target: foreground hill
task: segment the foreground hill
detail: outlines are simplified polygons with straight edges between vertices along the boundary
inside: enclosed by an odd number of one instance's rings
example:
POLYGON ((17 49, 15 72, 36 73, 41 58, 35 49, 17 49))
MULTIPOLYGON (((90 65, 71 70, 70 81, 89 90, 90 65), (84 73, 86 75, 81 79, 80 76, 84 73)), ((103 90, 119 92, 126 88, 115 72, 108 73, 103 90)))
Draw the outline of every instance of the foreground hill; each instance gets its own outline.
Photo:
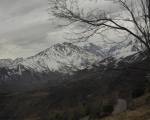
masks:
POLYGON ((150 116, 150 105, 149 107, 150 101, 150 94, 146 94, 138 98, 132 100, 131 99, 129 103, 131 104, 132 102, 132 106, 129 106, 127 110, 119 114, 112 116, 107 117, 100 120, 122 120, 120 119, 125 120, 149 120, 150 116))

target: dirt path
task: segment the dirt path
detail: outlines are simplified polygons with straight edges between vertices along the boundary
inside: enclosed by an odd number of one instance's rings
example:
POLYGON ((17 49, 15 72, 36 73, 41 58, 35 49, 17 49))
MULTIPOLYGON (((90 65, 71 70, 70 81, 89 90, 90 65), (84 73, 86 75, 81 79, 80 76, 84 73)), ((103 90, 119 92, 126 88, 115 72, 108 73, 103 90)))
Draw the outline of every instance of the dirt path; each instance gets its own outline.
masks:
POLYGON ((123 99, 118 99, 118 103, 115 108, 112 114, 116 114, 124 111, 125 109, 126 111, 126 106, 127 104, 125 100, 123 99))

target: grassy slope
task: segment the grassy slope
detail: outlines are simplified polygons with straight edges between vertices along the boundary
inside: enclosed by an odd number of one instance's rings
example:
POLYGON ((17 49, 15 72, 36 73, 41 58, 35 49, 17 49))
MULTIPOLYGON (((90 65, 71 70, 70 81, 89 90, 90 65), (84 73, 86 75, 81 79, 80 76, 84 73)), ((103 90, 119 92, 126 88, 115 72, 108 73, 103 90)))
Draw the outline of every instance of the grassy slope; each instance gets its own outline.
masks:
MULTIPOLYGON (((1 114, 0 119, 3 120, 7 120, 11 119, 20 120, 30 118, 35 118, 39 117, 40 119, 44 119, 45 117, 48 119, 53 118, 58 120, 62 118, 62 119, 67 120, 66 117, 71 120, 75 117, 82 117, 86 116, 86 110, 88 107, 92 111, 99 112, 101 111, 101 107, 103 103, 104 98, 106 97, 112 102, 116 100, 117 96, 116 92, 111 92, 110 95, 104 96, 102 92, 102 88, 99 86, 102 85, 102 84, 100 79, 94 79, 85 77, 80 79, 71 81, 65 84, 62 84, 58 86, 50 88, 44 89, 44 90, 25 93, 19 93, 8 95, 5 96, 5 105, 3 110, 0 114, 1 114)), ((107 93, 110 91, 106 91, 107 93)))
POLYGON ((100 120, 149 120, 150 118, 150 94, 146 94, 138 98, 132 100, 131 102, 131 106, 125 111, 119 114, 112 116, 107 117, 103 119, 100 120))
POLYGON ((2 95, 1 98, 4 98, 0 104, 1 108, 0 111, 0 120, 16 120, 33 119, 38 120, 36 119, 42 120, 46 119, 51 120, 78 120, 78 118, 86 116, 86 111, 89 110, 93 114, 99 112, 100 114, 103 103, 108 102, 114 104, 118 97, 124 98, 131 97, 132 88, 134 84, 138 82, 145 81, 145 71, 133 70, 115 71, 111 71, 101 72, 101 68, 97 69, 95 73, 91 72, 83 75, 85 77, 75 79, 63 84, 53 87, 49 87, 42 89, 44 90, 30 92, 26 93, 19 93, 8 95, 2 95))

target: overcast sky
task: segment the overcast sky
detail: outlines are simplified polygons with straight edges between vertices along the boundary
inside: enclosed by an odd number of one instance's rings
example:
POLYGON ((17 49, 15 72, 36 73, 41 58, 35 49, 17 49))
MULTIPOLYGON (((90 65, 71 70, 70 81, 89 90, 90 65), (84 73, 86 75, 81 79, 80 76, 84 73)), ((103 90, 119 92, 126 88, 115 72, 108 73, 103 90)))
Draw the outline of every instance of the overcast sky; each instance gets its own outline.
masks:
POLYGON ((59 42, 59 41, 63 41, 62 33, 64 33, 59 29, 54 29, 55 25, 54 24, 53 26, 51 21, 49 21, 49 16, 46 11, 48 7, 48 0, 0 0, 0 59, 9 58, 15 59, 15 58, 19 57, 23 57, 25 58, 29 56, 34 55, 43 50, 59 42))
MULTIPOLYGON (((46 49, 59 42, 65 41, 66 40, 62 37, 64 36, 64 31, 67 31, 67 28, 63 29, 58 29, 55 28, 57 23, 55 20, 55 24, 52 24, 52 21, 48 21, 50 17, 46 11, 46 10, 49 6, 48 7, 49 1, 47 0, 0 0, 0 59, 4 59, 9 58, 14 59, 18 57, 22 57, 25 58, 36 54, 41 51, 46 49)), ((86 6, 90 6, 91 2, 90 4, 86 4, 86 6)), ((107 4, 106 2, 103 4, 107 4)), ((102 6, 105 7, 105 5, 102 6)))

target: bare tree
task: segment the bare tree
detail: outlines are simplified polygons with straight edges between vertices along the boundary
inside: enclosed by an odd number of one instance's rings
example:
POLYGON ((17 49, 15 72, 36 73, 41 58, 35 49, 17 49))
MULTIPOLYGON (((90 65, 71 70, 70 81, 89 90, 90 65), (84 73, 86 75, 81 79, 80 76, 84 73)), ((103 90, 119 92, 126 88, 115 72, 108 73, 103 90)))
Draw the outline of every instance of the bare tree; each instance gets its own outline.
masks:
MULTIPOLYGON (((53 19, 59 19, 67 21, 67 24, 60 25, 63 26, 70 26, 68 25, 76 26, 77 29, 72 30, 69 34, 70 35, 68 39, 78 42, 87 40, 94 35, 100 35, 101 38, 105 41, 112 43, 116 42, 109 38, 108 34, 109 30, 115 32, 118 36, 122 33, 123 34, 119 42, 129 39, 129 37, 131 37, 135 40, 140 42, 143 49, 143 50, 147 52, 147 57, 150 58, 150 4, 149 0, 94 0, 100 3, 101 2, 111 2, 110 7, 116 6, 120 7, 119 11, 115 12, 110 8, 111 9, 101 9, 101 7, 96 8, 88 10, 88 12, 81 7, 80 8, 80 4, 78 0, 50 0, 50 7, 48 10, 49 14, 55 18, 53 19)), ((94 1, 90 1, 88 2, 92 2, 94 1)))

